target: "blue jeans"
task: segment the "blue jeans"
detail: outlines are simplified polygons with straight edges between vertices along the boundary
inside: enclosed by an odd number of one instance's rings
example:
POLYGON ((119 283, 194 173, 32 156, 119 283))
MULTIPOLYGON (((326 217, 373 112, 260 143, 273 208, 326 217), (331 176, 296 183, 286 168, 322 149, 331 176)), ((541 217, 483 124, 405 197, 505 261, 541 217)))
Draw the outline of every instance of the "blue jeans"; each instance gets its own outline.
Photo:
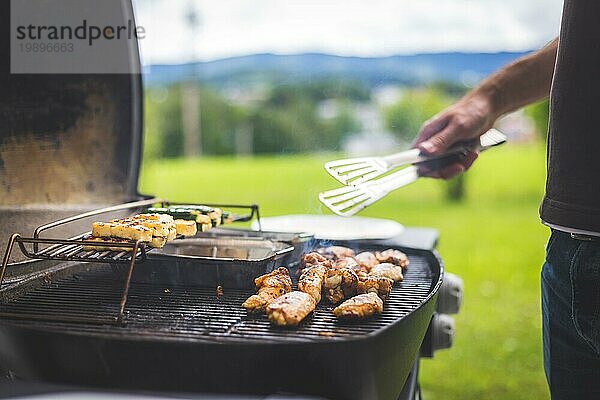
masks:
POLYGON ((542 308, 544 367, 552 399, 600 399, 600 241, 586 241, 573 239, 569 234, 553 230, 546 251, 546 261, 542 270, 542 308))

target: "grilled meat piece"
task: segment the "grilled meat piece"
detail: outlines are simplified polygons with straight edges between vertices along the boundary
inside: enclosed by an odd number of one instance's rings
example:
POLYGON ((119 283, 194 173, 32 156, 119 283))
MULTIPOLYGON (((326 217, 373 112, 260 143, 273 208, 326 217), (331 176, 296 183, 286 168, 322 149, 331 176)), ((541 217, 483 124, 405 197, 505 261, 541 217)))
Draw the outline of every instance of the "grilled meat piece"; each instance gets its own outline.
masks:
POLYGON ((269 304, 266 309, 267 316, 272 323, 279 326, 296 326, 308 315, 313 312, 316 306, 316 302, 312 295, 300 291, 293 291, 280 296, 269 304))
POLYGON ((355 295, 356 293, 358 281, 358 277, 352 269, 348 268, 343 268, 339 269, 328 269, 326 277, 323 286, 324 292, 326 297, 331 303, 336 304, 355 295))
POLYGON ((375 314, 379 314, 383 312, 383 301, 373 291, 368 293, 362 294, 353 297, 347 300, 337 307, 333 309, 333 313, 336 317, 352 319, 365 318, 375 314))
POLYGON ((369 271, 375 266, 380 263, 380 262, 375 255, 371 252, 364 252, 357 254, 354 258, 359 264, 367 270, 367 272, 369 271))
POLYGON ((321 299, 321 293, 324 281, 327 274, 328 269, 326 265, 321 264, 308 267, 303 270, 298 283, 298 287, 300 291, 310 294, 314 299, 316 303, 319 303, 321 299))
POLYGON ((303 255, 302 254, 301 261, 301 265, 303 268, 306 267, 324 264, 329 266, 331 263, 328 259, 324 257, 320 254, 316 252, 311 252, 303 255))
POLYGON ((405 253, 398 250, 393 249, 389 249, 382 252, 376 252, 375 255, 378 260, 382 263, 390 263, 401 267, 405 270, 409 264, 409 260, 405 253))
POLYGON ((363 275, 366 276, 369 271, 366 267, 357 262, 354 257, 344 257, 334 261, 333 266, 334 269, 350 268, 359 276, 363 275))
POLYGON ((368 276, 363 278, 359 277, 359 281, 357 285, 357 291, 359 294, 368 293, 372 292, 377 294, 381 299, 385 301, 389 297, 394 281, 391 279, 385 277, 373 276, 368 276))
POLYGON ((280 267, 269 273, 258 277, 254 281, 256 286, 257 294, 251 296, 241 305, 250 312, 261 312, 274 300, 280 296, 291 291, 292 289, 292 282, 288 271, 285 267, 280 267))
POLYGON ((325 257, 325 258, 330 259, 339 259, 345 257, 353 257, 356 253, 352 249, 340 246, 328 246, 330 247, 321 248, 316 251, 325 257))
POLYGON ((402 267, 389 263, 382 263, 373 267, 369 273, 370 276, 386 277, 391 279, 395 282, 401 281, 403 280, 402 267))

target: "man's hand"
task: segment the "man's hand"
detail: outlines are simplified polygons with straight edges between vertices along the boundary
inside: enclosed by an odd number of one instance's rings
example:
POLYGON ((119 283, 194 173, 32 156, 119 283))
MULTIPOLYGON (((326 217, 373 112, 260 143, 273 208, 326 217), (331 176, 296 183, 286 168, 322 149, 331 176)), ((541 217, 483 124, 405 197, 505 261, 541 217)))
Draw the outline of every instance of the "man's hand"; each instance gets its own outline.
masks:
MULTIPOLYGON (((426 155, 437 155, 444 152, 456 143, 477 138, 491 128, 496 118, 492 113, 489 100, 485 96, 473 95, 464 98, 424 123, 414 144, 426 155)), ((448 179, 467 170, 479 155, 475 152, 469 152, 461 161, 443 168, 437 171, 430 171, 424 168, 419 171, 422 175, 439 178, 448 179)))
MULTIPOLYGON (((424 124, 414 144, 425 154, 435 155, 442 153, 454 144, 458 142, 477 138, 491 128, 495 120, 501 115, 548 96, 552 79, 558 44, 557 38, 543 48, 531 54, 527 55, 504 67, 487 78, 458 102, 435 116, 424 124)), ((423 175, 447 179, 464 171, 470 167, 477 157, 477 153, 470 153, 460 162, 436 171, 429 171, 422 167, 419 172, 423 175)))

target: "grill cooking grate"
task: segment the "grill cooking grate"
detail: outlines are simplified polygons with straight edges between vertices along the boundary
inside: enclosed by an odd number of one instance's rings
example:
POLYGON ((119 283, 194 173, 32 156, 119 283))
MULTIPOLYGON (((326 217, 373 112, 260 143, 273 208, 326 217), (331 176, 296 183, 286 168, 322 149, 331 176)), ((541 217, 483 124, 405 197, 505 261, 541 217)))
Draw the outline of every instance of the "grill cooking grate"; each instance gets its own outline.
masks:
POLYGON ((134 335, 192 340, 207 340, 310 341, 342 339, 352 336, 369 334, 402 318, 415 309, 427 299, 432 289, 432 275, 426 258, 418 255, 409 255, 411 263, 401 284, 396 284, 389 299, 385 303, 384 314, 357 323, 338 321, 331 312, 332 306, 328 304, 320 304, 314 314, 296 329, 281 329, 272 327, 264 315, 248 315, 240 305, 253 291, 228 289, 224 287, 224 296, 217 296, 215 288, 206 288, 187 286, 168 286, 131 281, 124 323, 120 328, 110 325, 117 310, 117 301, 121 293, 123 282, 119 268, 105 264, 89 264, 89 269, 71 276, 48 282, 14 299, 0 305, 0 316, 15 319, 14 323, 34 326, 49 330, 92 333, 113 336, 134 335), (78 321, 90 320, 90 323, 69 323, 68 318, 78 321), (52 322, 59 314, 64 322, 52 322), (106 325, 97 325, 98 320, 106 320, 106 325))

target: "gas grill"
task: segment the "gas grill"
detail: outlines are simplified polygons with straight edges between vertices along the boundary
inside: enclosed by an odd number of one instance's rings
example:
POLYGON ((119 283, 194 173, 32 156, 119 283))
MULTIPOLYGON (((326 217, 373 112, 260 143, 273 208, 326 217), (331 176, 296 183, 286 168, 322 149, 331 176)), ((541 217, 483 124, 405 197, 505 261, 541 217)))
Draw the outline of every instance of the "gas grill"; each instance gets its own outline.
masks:
MULTIPOLYGON (((401 238, 382 240, 317 240, 304 233, 289 234, 238 229, 220 229, 196 235, 189 246, 212 243, 214 254, 189 256, 174 247, 171 252, 153 250, 138 242, 133 251, 85 251, 83 237, 92 221, 127 216, 164 201, 137 193, 142 131, 142 88, 140 74, 98 75, 32 75, 10 74, 7 57, 2 58, 0 108, 6 123, 0 125, 0 246, 6 249, 0 274, 0 369, 18 382, 41 382, 90 388, 178 393, 217 393, 247 395, 292 394, 334 399, 418 399, 418 356, 432 356, 435 349, 450 346, 451 324, 435 312, 457 312, 456 304, 447 300, 461 297, 457 287, 448 286, 441 261, 434 249, 436 232, 408 229, 401 238), (332 306, 323 302, 298 328, 284 329, 271 326, 264 315, 248 315, 240 305, 253 291, 251 279, 282 264, 290 269, 295 285, 300 254, 325 244, 343 245, 362 252, 396 248, 408 254, 411 261, 403 282, 394 286, 383 314, 358 322, 338 321, 331 312, 332 306), (238 249, 267 244, 271 252, 250 262, 238 256, 219 256, 220 247, 238 249)), ((223 205, 248 211, 240 214, 239 221, 260 220, 258 206, 223 205)), ((10 2, 2 2, 0 11, 5 27, 10 27, 10 2)), ((129 48, 132 63, 140 62, 136 46, 129 48)), ((3 54, 9 54, 8 34, 1 41, 3 54)), ((122 0, 123 12, 132 14, 130 1, 122 0)))
POLYGON ((217 296, 214 288, 185 285, 169 286, 136 282, 135 273, 131 282, 124 325, 119 327, 80 322, 82 317, 90 320, 116 312, 124 277, 109 264, 95 263, 60 265, 3 292, 2 312, 12 317, 10 321, 3 319, 0 330, 5 345, 0 352, 13 371, 26 378, 65 383, 148 390, 221 392, 263 394, 286 392, 309 394, 341 399, 390 398, 398 394, 415 358, 435 306, 435 294, 440 284, 440 266, 431 252, 409 250, 411 266, 403 283, 394 289, 381 316, 358 323, 340 322, 331 314, 331 306, 323 304, 297 329, 279 329, 272 327, 264 316, 251 316, 239 305, 254 291, 224 288, 223 296, 217 296))

